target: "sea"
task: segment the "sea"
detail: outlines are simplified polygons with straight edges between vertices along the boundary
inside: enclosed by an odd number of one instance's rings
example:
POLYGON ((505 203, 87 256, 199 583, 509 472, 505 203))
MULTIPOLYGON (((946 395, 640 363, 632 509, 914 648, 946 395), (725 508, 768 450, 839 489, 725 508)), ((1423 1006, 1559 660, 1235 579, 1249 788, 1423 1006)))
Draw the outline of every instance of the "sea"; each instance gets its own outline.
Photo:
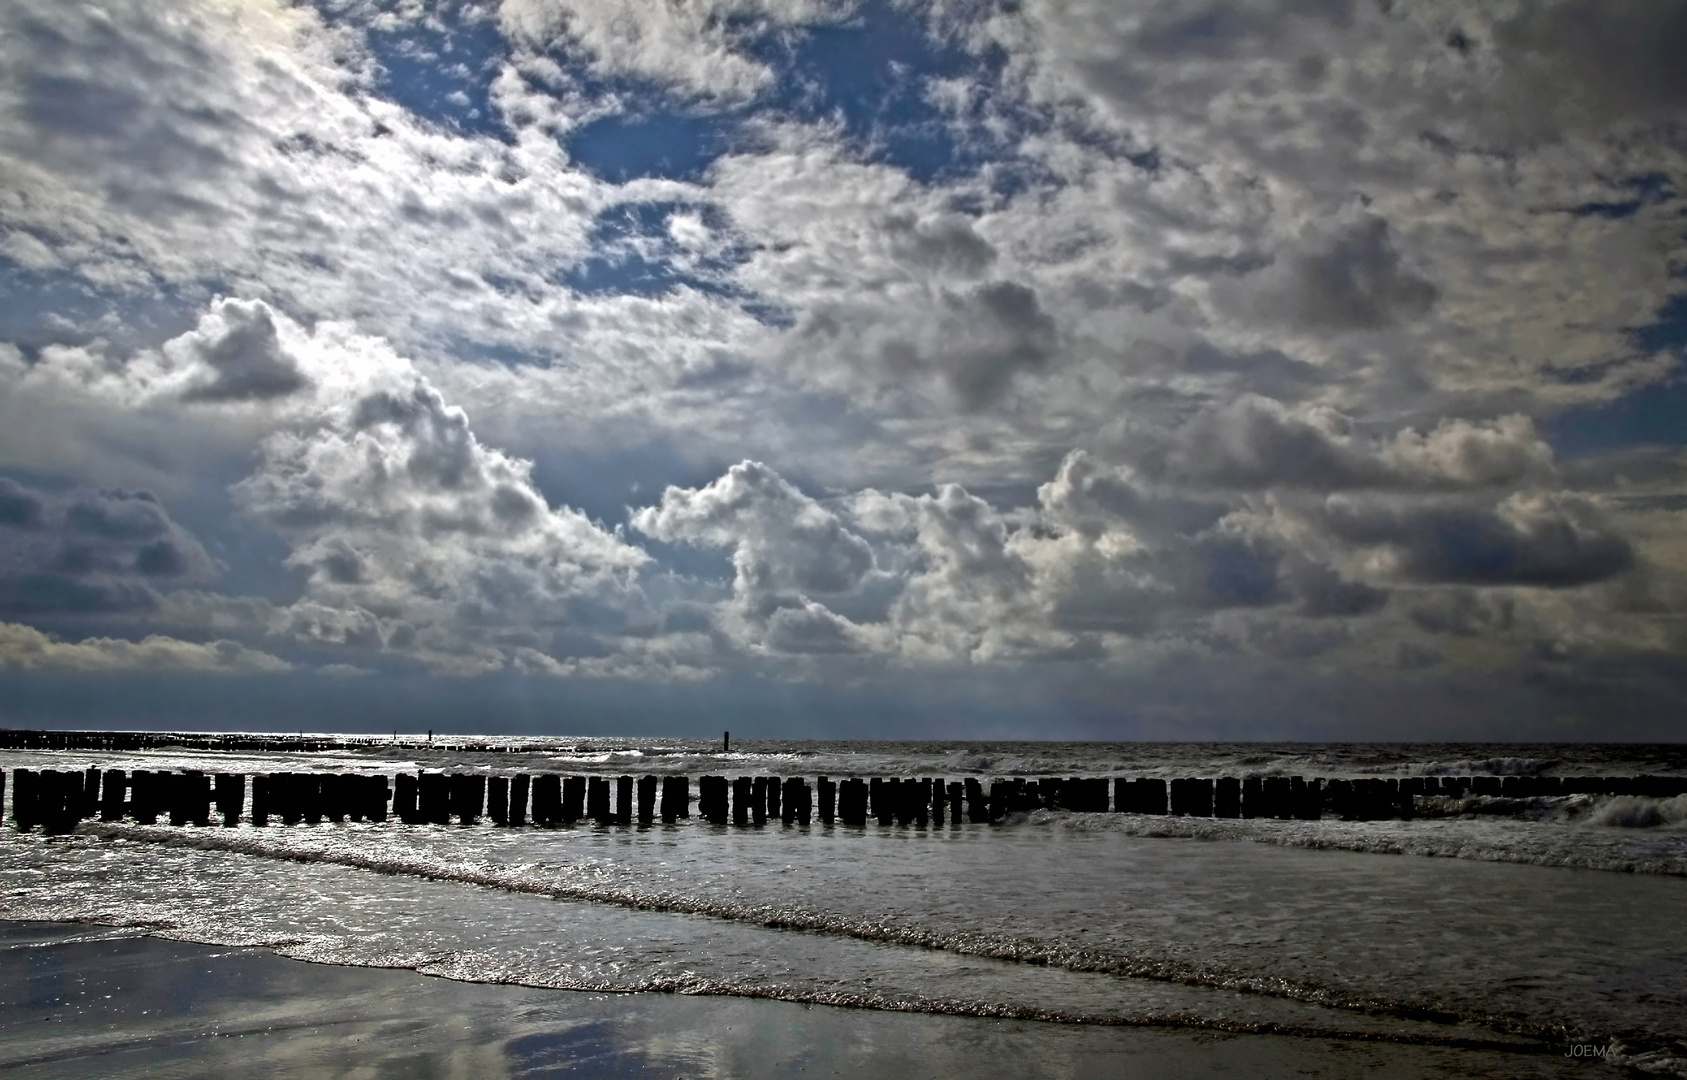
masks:
MULTIPOLYGON (((228 828, 85 821, 72 834, 0 833, 0 919, 80 924, 92 935, 146 935, 224 946, 256 946, 315 963, 409 969, 454 980, 600 992, 731 996, 876 1010, 1457 1048, 1597 1056, 1587 1067, 1687 1076, 1687 797, 1583 796, 1444 800, 1409 821, 1206 819, 1039 810, 993 824, 713 826, 695 816, 672 824, 523 828, 352 823, 228 828)), ((667 739, 397 736, 326 751, 0 751, 4 769, 88 767, 254 773, 301 771, 691 776, 735 776, 995 778, 1687 774, 1687 745, 837 742, 667 739)))

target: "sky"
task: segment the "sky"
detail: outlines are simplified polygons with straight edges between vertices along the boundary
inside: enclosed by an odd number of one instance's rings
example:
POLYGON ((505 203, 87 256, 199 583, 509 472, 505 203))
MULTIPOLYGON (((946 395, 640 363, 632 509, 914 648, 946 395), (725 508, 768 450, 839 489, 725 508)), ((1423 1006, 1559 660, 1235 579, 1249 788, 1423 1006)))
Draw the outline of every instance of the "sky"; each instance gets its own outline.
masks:
POLYGON ((8 726, 938 738, 1680 740, 1687 688, 1687 14, 1682 0, 1142 0, 442 0, 13 0, 0 6, 0 722, 8 726))

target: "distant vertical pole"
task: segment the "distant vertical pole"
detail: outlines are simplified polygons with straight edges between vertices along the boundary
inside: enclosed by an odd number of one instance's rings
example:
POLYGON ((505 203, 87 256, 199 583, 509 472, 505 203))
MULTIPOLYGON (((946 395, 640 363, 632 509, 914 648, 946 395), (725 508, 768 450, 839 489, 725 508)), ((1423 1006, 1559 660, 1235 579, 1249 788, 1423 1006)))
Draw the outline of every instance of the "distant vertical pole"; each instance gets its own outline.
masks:
POLYGON ((723 753, 730 753, 730 731, 725 731, 723 734, 723 753))

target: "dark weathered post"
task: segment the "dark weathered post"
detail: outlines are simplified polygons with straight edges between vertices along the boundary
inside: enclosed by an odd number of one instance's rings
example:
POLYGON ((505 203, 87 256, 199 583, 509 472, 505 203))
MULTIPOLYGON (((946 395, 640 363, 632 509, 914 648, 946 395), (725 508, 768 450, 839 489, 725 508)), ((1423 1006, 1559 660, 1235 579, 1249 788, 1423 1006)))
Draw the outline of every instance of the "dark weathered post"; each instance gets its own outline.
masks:
POLYGON ((990 819, 990 809, 982 785, 977 778, 969 777, 964 779, 964 790, 967 820, 972 823, 988 823, 990 819))
POLYGON ((302 802, 303 818, 306 824, 315 825, 321 823, 323 810, 322 799, 322 775, 316 772, 296 775, 296 793, 302 802))
POLYGON ((1222 777, 1215 780, 1214 787, 1212 812, 1214 817, 1236 818, 1241 816, 1241 781, 1236 777, 1222 777))
POLYGON ((847 778, 839 784, 838 821, 847 826, 865 827, 868 816, 869 786, 859 778, 847 778))
POLYGON ((387 778, 383 775, 376 775, 368 778, 368 806, 366 814, 368 820, 377 823, 385 823, 388 819, 388 804, 391 797, 387 778))
POLYGON ((250 815, 250 822, 255 827, 267 827, 271 810, 270 787, 270 777, 264 774, 254 774, 252 778, 252 801, 250 815))
POLYGON ((36 825, 37 817, 39 774, 35 770, 19 768, 13 772, 13 803, 12 818, 14 826, 18 831, 28 831, 36 825))
POLYGON ((935 778, 929 781, 931 797, 931 815, 933 824, 942 824, 945 816, 945 811, 947 804, 947 786, 942 778, 935 778))
POLYGON ((798 825, 806 827, 810 825, 813 808, 813 792, 805 780, 799 778, 797 782, 796 795, 796 820, 798 825))
POLYGON ((1260 777, 1251 776, 1243 778, 1241 794, 1241 815, 1245 820, 1269 815, 1263 814, 1263 786, 1260 777))
POLYGON ((1324 800, 1321 781, 1315 777, 1309 781, 1297 776, 1290 778, 1289 798, 1289 816, 1299 820, 1319 820, 1322 815, 1324 800))
MULTIPOLYGON (((745 826, 749 824, 751 819, 751 801, 754 795, 754 783, 751 777, 737 777, 732 782, 732 817, 734 825, 745 826)), ((759 804, 765 809, 765 803, 759 804)))
POLYGON ((509 823, 508 813, 509 791, 509 781, 507 777, 499 776, 492 776, 487 779, 487 800, 486 813, 493 825, 507 827, 509 823))
POLYGON ((393 812, 402 823, 412 825, 426 821, 419 811, 419 783, 416 775, 405 773, 395 775, 394 783, 393 812))
MULTIPOLYGON (((112 822, 122 820, 125 810, 126 775, 123 770, 108 770, 104 773, 101 793, 100 816, 102 821, 112 822)), ((0 787, 0 795, 3 795, 3 787, 0 787)))
POLYGON ((225 827, 235 827, 238 823, 245 800, 245 776, 241 774, 217 774, 215 782, 215 800, 218 812, 221 816, 225 827))
POLYGON ((561 798, 560 807, 554 820, 559 820, 564 824, 572 824, 588 817, 587 804, 587 778, 580 776, 568 776, 561 781, 561 798))
POLYGON ((520 774, 511 778, 509 789, 508 820, 512 827, 524 826, 528 819, 528 804, 530 780, 526 774, 520 774))
POLYGON ((770 803, 777 799, 777 794, 769 795, 769 788, 777 785, 769 783, 770 777, 758 776, 753 779, 751 809, 752 823, 758 827, 766 824, 770 803))
POLYGON ((1000 780, 993 780, 990 785, 988 803, 990 817, 992 821, 1005 818, 1010 811, 1010 804, 1013 800, 1014 785, 1010 781, 1000 780))
POLYGON ((419 776, 419 790, 418 803, 421 816, 427 823, 441 825, 449 824, 451 807, 450 792, 450 781, 444 773, 424 773, 419 776))
POLYGON ((728 779, 721 776, 706 775, 699 780, 699 812, 702 818, 710 824, 721 825, 727 824, 730 810, 728 796, 728 779))
POLYGON ((599 825, 607 825, 611 823, 610 789, 607 777, 593 776, 587 779, 587 795, 586 816, 599 825))
POLYGON ((837 805, 837 794, 835 782, 825 776, 819 776, 816 783, 818 802, 818 813, 822 825, 829 826, 835 824, 837 805))
POLYGON ((951 825, 958 825, 962 824, 965 799, 964 794, 965 790, 964 785, 959 781, 948 783, 947 789, 949 812, 949 820, 951 825))
POLYGON ((653 775, 647 775, 638 779, 638 820, 640 824, 652 824, 655 818, 659 778, 653 775))
POLYGON ((583 781, 577 777, 562 777, 555 774, 540 774, 531 780, 531 819, 536 826, 554 826, 558 824, 570 824, 580 816, 580 805, 583 801, 583 781))
POLYGON ((633 818, 633 807, 635 783, 633 778, 629 776, 622 776, 617 778, 616 785, 616 809, 613 820, 615 824, 624 825, 630 825, 633 818))
POLYGON ((100 771, 97 766, 89 765, 83 773, 82 800, 79 810, 79 818, 92 818, 99 813, 99 797, 100 771))

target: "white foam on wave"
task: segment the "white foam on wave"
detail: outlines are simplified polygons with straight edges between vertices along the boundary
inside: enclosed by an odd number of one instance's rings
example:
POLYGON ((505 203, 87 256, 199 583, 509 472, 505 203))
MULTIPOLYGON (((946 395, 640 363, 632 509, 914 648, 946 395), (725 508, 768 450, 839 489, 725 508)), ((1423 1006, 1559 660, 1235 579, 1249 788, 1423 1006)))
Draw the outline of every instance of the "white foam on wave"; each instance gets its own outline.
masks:
POLYGON ((1647 829, 1663 827, 1687 825, 1687 794, 1664 799, 1639 796, 1616 796, 1599 802, 1588 816, 1590 824, 1614 827, 1647 829))

